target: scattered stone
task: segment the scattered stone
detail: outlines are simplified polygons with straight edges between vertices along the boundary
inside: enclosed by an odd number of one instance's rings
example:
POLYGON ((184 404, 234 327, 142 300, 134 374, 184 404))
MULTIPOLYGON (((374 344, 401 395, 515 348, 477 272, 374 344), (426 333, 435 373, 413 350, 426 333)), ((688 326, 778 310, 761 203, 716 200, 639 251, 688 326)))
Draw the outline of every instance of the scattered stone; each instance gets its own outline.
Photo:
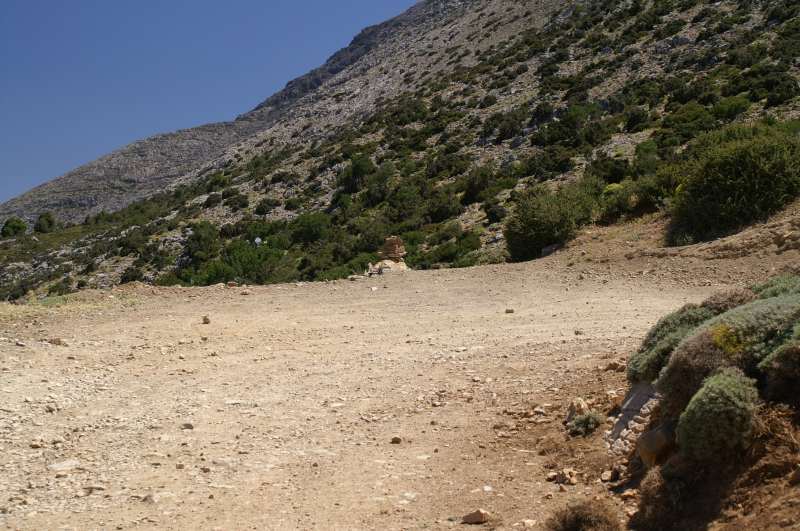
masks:
POLYGON ((27 346, 26 345, 24 342, 17 340, 15 343, 16 346, 19 347, 23 348, 27 346))
POLYGON ((508 309, 506 309, 505 312, 507 314, 514 314, 515 312, 515 310, 510 308, 508 309))
POLYGON ((202 323, 205 325, 209 325, 211 322, 210 317, 207 315, 202 318, 202 323))
POLYGON ((662 425, 639 436, 636 448, 638 454, 642 461, 648 468, 652 468, 664 460, 674 448, 674 439, 675 437, 674 430, 667 426, 662 425))
POLYGON ((628 489, 621 494, 621 498, 624 500, 630 500, 635 499, 638 495, 637 491, 632 489, 628 489))
POLYGON ((626 370, 626 366, 624 363, 617 361, 610 361, 605 368, 605 371, 610 372, 623 372, 626 370))
POLYGON ((577 471, 571 468, 565 468, 556 474, 555 481, 557 484, 564 485, 566 484, 571 485, 577 485, 578 481, 578 477, 577 471))
POLYGON ((487 523, 491 517, 490 513, 483 509, 479 509, 462 517, 462 523, 469 525, 479 525, 487 523))
POLYGON ((194 425, 191 423, 187 422, 182 424, 181 427, 182 430, 192 430, 194 429, 194 425))
POLYGON ((609 482, 611 481, 613 476, 613 472, 611 471, 604 471, 601 475, 601 481, 604 482, 609 482))
POLYGON ((393 436, 390 442, 392 443, 390 444, 401 444, 402 440, 401 437, 397 436, 394 437, 393 436))
POLYGON ((70 459, 48 465, 48 469, 52 471, 60 473, 67 472, 77 469, 80 465, 80 461, 74 459, 70 459))
POLYGON ((537 522, 536 520, 528 519, 524 519, 526 520, 522 520, 521 524, 524 529, 533 529, 537 526, 537 522))
POLYGON ((68 347, 66 346, 68 346, 67 342, 60 338, 52 338, 47 340, 48 343, 54 346, 68 347))

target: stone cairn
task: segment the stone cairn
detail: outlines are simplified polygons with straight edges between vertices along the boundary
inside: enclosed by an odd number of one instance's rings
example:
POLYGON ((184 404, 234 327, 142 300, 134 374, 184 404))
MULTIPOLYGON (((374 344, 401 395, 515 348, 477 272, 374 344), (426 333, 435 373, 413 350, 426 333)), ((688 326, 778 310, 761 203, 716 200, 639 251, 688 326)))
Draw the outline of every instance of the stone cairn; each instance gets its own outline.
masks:
POLYGON ((404 262, 404 258, 407 253, 403 242, 401 238, 397 236, 391 236, 386 239, 379 255, 382 260, 389 260, 397 263, 404 262))
POLYGON ((397 236, 391 236, 386 239, 382 248, 378 253, 381 261, 376 264, 370 264, 366 273, 367 276, 380 275, 394 271, 406 271, 408 268, 404 262, 404 258, 407 253, 403 242, 401 238, 397 236))

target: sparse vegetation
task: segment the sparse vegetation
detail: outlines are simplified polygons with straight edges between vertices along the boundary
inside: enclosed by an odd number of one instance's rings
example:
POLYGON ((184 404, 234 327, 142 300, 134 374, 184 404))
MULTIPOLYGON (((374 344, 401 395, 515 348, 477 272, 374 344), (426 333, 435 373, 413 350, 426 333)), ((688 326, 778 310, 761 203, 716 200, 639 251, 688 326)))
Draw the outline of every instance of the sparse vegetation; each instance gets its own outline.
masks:
POLYGON ((604 501, 586 500, 568 506, 554 514, 545 524, 545 528, 549 531, 619 531, 623 529, 614 511, 604 501))

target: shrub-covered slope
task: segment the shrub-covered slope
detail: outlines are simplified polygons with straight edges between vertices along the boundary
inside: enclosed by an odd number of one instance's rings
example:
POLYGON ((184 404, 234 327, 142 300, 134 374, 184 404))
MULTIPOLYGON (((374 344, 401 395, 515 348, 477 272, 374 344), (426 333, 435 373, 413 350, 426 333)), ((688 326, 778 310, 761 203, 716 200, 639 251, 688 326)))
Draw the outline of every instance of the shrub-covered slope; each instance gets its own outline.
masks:
POLYGON ((692 0, 616 1, 536 4, 496 0, 485 2, 426 3, 443 9, 426 32, 402 35, 405 48, 379 47, 362 56, 383 58, 369 65, 361 59, 301 98, 316 110, 300 115, 295 107, 275 126, 236 146, 222 165, 191 182, 114 212, 90 216, 82 223, 0 243, 2 298, 18 297, 34 286, 60 291, 132 280, 198 285, 224 281, 267 282, 337 278, 362 270, 388 235, 400 235, 407 245, 411 267, 463 266, 481 262, 530 259, 570 239, 586 223, 611 223, 661 209, 672 218, 669 242, 689 243, 727 234, 776 212, 800 193, 796 167, 789 162, 798 154, 798 71, 793 50, 800 46, 800 8, 790 1, 709 3, 692 0))

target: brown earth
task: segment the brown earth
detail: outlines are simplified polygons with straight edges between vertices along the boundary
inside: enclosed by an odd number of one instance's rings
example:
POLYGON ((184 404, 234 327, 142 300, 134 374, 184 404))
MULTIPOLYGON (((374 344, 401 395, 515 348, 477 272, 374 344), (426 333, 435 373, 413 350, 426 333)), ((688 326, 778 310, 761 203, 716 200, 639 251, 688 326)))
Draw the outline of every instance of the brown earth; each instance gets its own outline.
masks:
MULTIPOLYGON (((549 513, 580 497, 610 496, 598 478, 610 463, 599 437, 568 439, 561 424, 568 402, 578 395, 594 401, 596 409, 605 410, 609 392, 624 393, 624 374, 604 371, 610 360, 622 360, 659 316, 726 286, 751 282, 797 260, 797 251, 763 257, 646 256, 636 250, 655 246, 663 227, 657 218, 631 225, 587 231, 570 247, 534 263, 400 274, 360 281, 255 287, 184 289, 136 286, 19 306, 0 305, 0 526, 17 529, 442 529, 461 527, 460 517, 481 507, 491 513, 494 528, 539 527, 549 513), (546 481, 547 473, 565 468, 577 469, 578 485, 562 487, 546 481)), ((634 502, 613 498, 621 518, 634 502)))

